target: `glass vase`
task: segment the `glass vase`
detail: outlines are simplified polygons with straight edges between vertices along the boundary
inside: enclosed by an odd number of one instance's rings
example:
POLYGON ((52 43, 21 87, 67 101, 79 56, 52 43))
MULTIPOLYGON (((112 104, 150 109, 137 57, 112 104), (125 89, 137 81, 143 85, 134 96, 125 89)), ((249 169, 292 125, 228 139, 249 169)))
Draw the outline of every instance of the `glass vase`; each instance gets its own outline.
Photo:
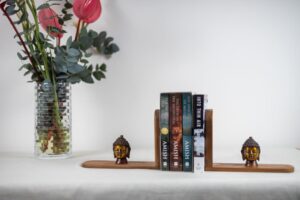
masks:
POLYGON ((71 84, 66 81, 58 81, 54 84, 50 82, 37 83, 35 88, 36 92, 36 97, 35 130, 35 156, 38 158, 43 158, 47 159, 54 158, 66 158, 71 156, 71 88, 71 84))

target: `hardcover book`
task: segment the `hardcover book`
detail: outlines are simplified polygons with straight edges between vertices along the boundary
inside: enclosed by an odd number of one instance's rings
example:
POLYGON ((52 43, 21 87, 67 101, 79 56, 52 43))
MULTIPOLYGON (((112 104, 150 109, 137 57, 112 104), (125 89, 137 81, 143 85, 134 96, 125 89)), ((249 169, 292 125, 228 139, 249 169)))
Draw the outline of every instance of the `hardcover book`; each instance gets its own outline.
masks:
POLYGON ((205 116, 205 112, 204 112, 207 99, 206 95, 193 95, 193 105, 194 117, 193 124, 194 150, 194 172, 204 172, 204 156, 205 154, 204 149, 205 139, 204 132, 204 128, 205 122, 204 124, 205 116))
POLYGON ((160 129, 161 149, 161 170, 166 171, 170 170, 170 161, 169 142, 169 95, 166 93, 162 93, 160 96, 160 129))
POLYGON ((169 101, 169 111, 170 141, 170 170, 173 171, 182 171, 182 97, 181 93, 171 93, 169 96, 170 100, 169 101))
POLYGON ((182 93, 182 114, 183 134, 183 171, 193 171, 193 144, 192 117, 192 94, 190 93, 182 93))

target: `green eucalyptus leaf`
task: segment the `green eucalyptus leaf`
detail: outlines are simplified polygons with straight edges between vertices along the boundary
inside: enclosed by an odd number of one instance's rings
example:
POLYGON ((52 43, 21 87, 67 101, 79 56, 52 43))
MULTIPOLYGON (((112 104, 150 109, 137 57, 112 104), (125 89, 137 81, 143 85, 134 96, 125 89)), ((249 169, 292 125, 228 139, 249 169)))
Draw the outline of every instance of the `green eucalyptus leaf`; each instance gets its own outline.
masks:
POLYGON ((17 13, 19 11, 15 10, 15 5, 10 5, 6 7, 6 11, 8 14, 9 15, 13 15, 17 13))
POLYGON ((87 69, 86 69, 82 71, 78 74, 81 78, 91 75, 91 72, 87 69))
POLYGON ((80 32, 79 36, 82 37, 87 36, 88 35, 87 28, 85 27, 83 27, 80 32))
POLYGON ((112 53, 118 52, 120 50, 117 44, 113 43, 110 45, 109 46, 110 50, 111 48, 112 53))
POLYGON ((26 71, 24 74, 24 76, 26 76, 32 72, 30 71, 26 71))
POLYGON ((80 56, 80 51, 79 50, 74 48, 70 48, 68 51, 68 55, 73 57, 77 57, 80 56))
POLYGON ((76 64, 70 67, 68 67, 68 72, 72 74, 76 74, 81 72, 86 69, 85 68, 85 67, 82 66, 78 64, 76 64))
POLYGON ((71 20, 73 15, 74 14, 66 13, 65 14, 63 17, 63 20, 66 21, 71 20))
POLYGON ((80 60, 76 57, 67 57, 66 60, 69 64, 68 65, 72 66, 74 64, 78 63, 78 60, 80 60))
POLYGON ((90 84, 94 83, 94 81, 91 75, 81 78, 82 81, 90 84))
POLYGON ((69 82, 73 84, 78 83, 82 80, 81 79, 79 76, 75 75, 71 76, 68 78, 68 80, 69 82))
POLYGON ((80 62, 85 64, 89 63, 89 61, 85 59, 81 59, 80 62))
POLYGON ((64 65, 55 65, 54 68, 57 73, 67 73, 67 71, 68 71, 66 66, 64 65))
POLYGON ((88 73, 92 73, 93 69, 93 65, 91 65, 86 69, 90 72, 88 73))
POLYGON ((47 31, 53 33, 65 33, 67 32, 63 30, 53 26, 47 26, 47 31))
POLYGON ((73 41, 70 47, 72 48, 79 49, 80 47, 80 42, 78 41, 73 41))
POLYGON ((70 36, 67 40, 66 44, 67 52, 69 50, 72 44, 72 36, 70 36))
POLYGON ((44 44, 44 48, 47 48, 54 49, 54 45, 50 43, 46 42, 44 44))
POLYGON ((89 68, 84 70, 78 74, 80 76, 81 80, 87 83, 94 83, 93 79, 92 78, 92 71, 90 70, 91 64, 89 68))
POLYGON ((67 9, 63 9, 61 10, 63 14, 67 14, 67 9))
POLYGON ((31 80, 34 82, 40 81, 39 80, 38 74, 34 73, 33 73, 31 77, 31 80))
POLYGON ((58 6, 62 4, 59 3, 51 3, 50 5, 51 7, 54 6, 58 6))
POLYGON ((93 42, 93 46, 97 48, 100 53, 101 46, 102 47, 105 40, 106 36, 107 35, 105 31, 101 31, 103 32, 99 33, 99 35, 95 38, 93 42))
POLYGON ((103 32, 100 32, 98 36, 99 38, 100 39, 104 41, 107 35, 106 31, 101 31, 103 32))
POLYGON ((16 21, 13 23, 19 25, 20 24, 26 20, 27 20, 28 16, 29 15, 25 12, 26 13, 22 13, 22 15, 19 20, 20 21, 16 21))
POLYGON ((29 57, 25 56, 24 57, 20 54, 22 53, 17 52, 17 55, 20 60, 25 60, 29 57))
POLYGON ((100 70, 106 72, 107 67, 105 63, 104 63, 100 66, 100 70))
POLYGON ((84 51, 85 51, 91 47, 93 43, 93 39, 87 36, 83 36, 79 38, 80 46, 80 48, 84 51))
POLYGON ((106 54, 104 55, 110 55, 114 53, 119 51, 119 47, 115 44, 114 43, 110 44, 107 48, 106 46, 104 53, 106 54))
MULTIPOLYGON (((24 33, 25 32, 19 32, 19 33, 21 37, 24 33)), ((15 33, 14 38, 17 38, 19 36, 16 34, 15 33)))
POLYGON ((88 58, 92 56, 94 54, 92 53, 87 53, 87 52, 83 55, 87 58, 88 58))
POLYGON ((100 79, 105 78, 105 76, 103 72, 101 71, 95 71, 94 73, 93 71, 93 76, 98 80, 102 80, 100 79))
POLYGON ((104 42, 105 47, 106 46, 111 42, 113 41, 113 38, 111 37, 107 37, 104 42))
POLYGON ((63 26, 64 22, 63 18, 59 17, 58 16, 58 21, 61 26, 62 24, 63 26))
POLYGON ((33 69, 32 65, 28 63, 29 64, 23 64, 19 69, 20 72, 22 69, 30 70, 29 71, 33 69))
POLYGON ((97 32, 93 30, 89 30, 88 35, 90 37, 94 39, 95 38, 99 35, 98 34, 97 32))
POLYGON ((66 2, 64 5, 65 8, 67 9, 71 9, 73 6, 70 2, 66 2))
MULTIPOLYGON (((45 38, 44 34, 40 32, 39 35, 40 40, 43 42, 45 42, 45 38)), ((50 26, 49 25, 49 27, 50 27, 50 26)))
POLYGON ((43 3, 45 4, 41 4, 41 5, 37 7, 37 10, 45 9, 46 8, 50 8, 50 7, 49 3, 43 3))

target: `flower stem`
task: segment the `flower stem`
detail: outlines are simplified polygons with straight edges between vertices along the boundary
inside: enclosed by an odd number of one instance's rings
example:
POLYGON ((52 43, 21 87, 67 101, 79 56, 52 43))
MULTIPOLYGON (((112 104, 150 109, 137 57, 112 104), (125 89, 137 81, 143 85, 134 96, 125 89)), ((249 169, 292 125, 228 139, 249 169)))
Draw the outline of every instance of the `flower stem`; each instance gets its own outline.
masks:
POLYGON ((37 41, 37 43, 36 43, 39 50, 42 55, 42 57, 44 64, 46 77, 44 78, 50 80, 50 77, 48 65, 48 61, 46 53, 41 42, 39 27, 39 24, 36 9, 35 3, 34 1, 36 0, 30 0, 30 4, 29 1, 26 1, 26 2, 28 6, 31 11, 35 24, 36 29, 35 29, 37 41))
POLYGON ((75 38, 75 41, 77 41, 79 34, 81 24, 81 20, 79 20, 77 26, 75 38))
POLYGON ((7 18, 9 22, 13 28, 23 47, 25 52, 27 55, 33 67, 33 69, 37 75, 39 81, 42 81, 42 78, 36 67, 36 66, 33 60, 32 59, 31 55, 28 50, 21 36, 14 23, 4 8, 5 3, 2 3, 0 7, 2 11, 7 18))
POLYGON ((60 46, 61 40, 61 38, 57 37, 56 40, 56 45, 59 46, 60 46))

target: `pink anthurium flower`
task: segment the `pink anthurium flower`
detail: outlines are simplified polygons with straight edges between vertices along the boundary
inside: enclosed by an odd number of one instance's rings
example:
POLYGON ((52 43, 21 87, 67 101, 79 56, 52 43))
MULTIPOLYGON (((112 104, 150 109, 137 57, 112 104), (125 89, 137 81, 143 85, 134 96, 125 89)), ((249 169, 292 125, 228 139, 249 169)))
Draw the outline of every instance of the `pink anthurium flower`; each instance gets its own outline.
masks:
POLYGON ((100 17, 102 9, 101 6, 100 0, 74 0, 73 7, 74 14, 82 21, 86 23, 92 23, 94 22, 100 17))
POLYGON ((58 30, 62 30, 62 25, 60 24, 59 23, 57 15, 55 11, 49 7, 48 8, 44 8, 39 11, 38 16, 39 21, 42 26, 51 36, 56 37, 60 39, 63 35, 63 33, 60 33, 49 30, 49 27, 54 27, 58 29, 58 30))

